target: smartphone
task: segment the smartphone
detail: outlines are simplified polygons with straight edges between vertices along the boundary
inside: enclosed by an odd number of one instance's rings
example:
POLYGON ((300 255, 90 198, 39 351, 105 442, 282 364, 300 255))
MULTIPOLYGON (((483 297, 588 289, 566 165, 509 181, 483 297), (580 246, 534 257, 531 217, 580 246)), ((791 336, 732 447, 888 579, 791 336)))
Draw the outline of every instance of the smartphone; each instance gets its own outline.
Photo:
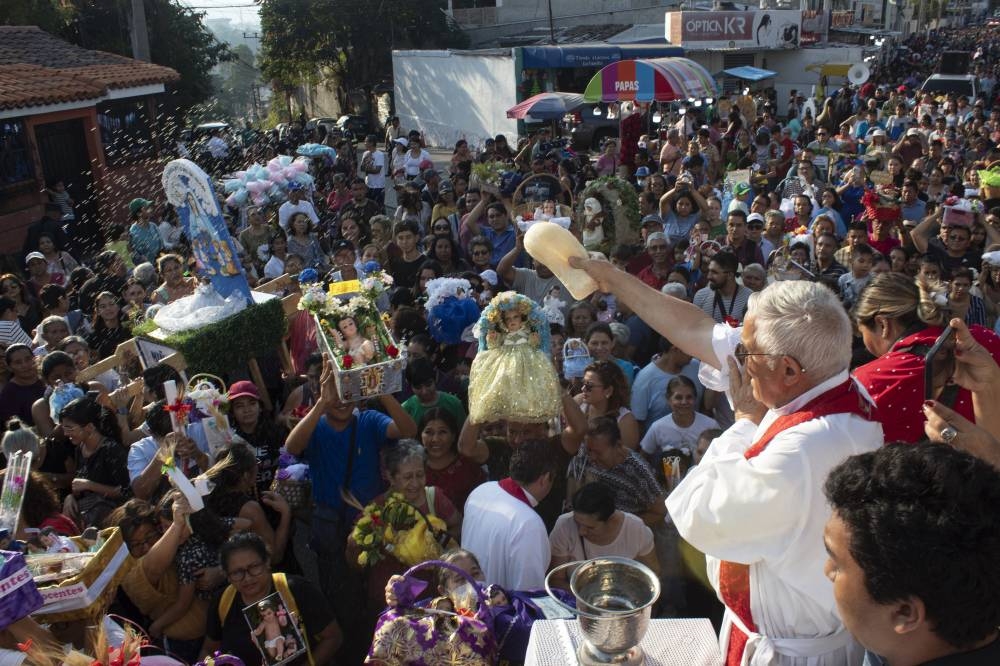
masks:
POLYGON ((930 400, 934 399, 934 362, 954 334, 954 330, 950 325, 945 328, 924 357, 925 368, 924 369, 924 400, 930 400))

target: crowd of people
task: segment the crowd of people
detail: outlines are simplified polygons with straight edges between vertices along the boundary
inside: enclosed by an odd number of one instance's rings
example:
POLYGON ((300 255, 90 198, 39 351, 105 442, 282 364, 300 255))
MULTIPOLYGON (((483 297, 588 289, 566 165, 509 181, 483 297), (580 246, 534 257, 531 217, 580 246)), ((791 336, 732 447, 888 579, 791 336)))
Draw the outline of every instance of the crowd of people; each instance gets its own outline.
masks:
MULTIPOLYGON (((262 358, 264 386, 233 369, 226 401, 236 441, 213 455, 199 423, 176 433, 163 383, 181 378, 170 366, 123 366, 79 382, 77 374, 111 355, 155 309, 195 292, 197 266, 175 211, 147 191, 130 202, 130 226, 109 230, 106 246, 80 255, 60 223, 70 202, 54 187, 45 217, 28 233, 21 272, 0 275, 0 408, 4 457, 28 450, 35 454, 18 539, 45 530, 72 537, 91 527, 118 526, 134 562, 112 605, 172 655, 190 664, 218 650, 251 664, 274 663, 297 648, 266 632, 269 653, 260 652, 241 612, 278 591, 300 610, 311 663, 360 663, 404 565, 390 555, 373 567, 359 565, 355 507, 395 495, 443 523, 456 549, 443 559, 505 593, 540 589, 553 566, 612 554, 642 561, 664 582, 656 617, 709 616, 721 629, 726 663, 862 664, 900 665, 998 663, 1000 525, 995 514, 1000 456, 997 391, 1000 386, 1000 191, 981 175, 1000 159, 1000 102, 993 32, 974 29, 912 39, 869 84, 832 91, 814 119, 794 94, 786 105, 722 100, 703 116, 694 107, 661 130, 612 140, 595 160, 570 154, 544 130, 510 145, 502 135, 473 150, 460 141, 446 170, 435 167, 417 129, 407 132, 396 118, 360 146, 336 133, 321 138, 338 150, 336 160, 315 160, 315 187, 292 186, 282 204, 225 211, 250 285, 307 273, 333 283, 364 277, 376 265, 394 280, 387 304, 391 332, 408 354, 403 391, 358 404, 338 395, 333 360, 319 353, 314 329, 294 319, 288 329, 293 375, 262 358), (559 417, 548 423, 470 421, 469 376, 477 345, 436 341, 426 319, 427 282, 442 277, 466 278, 481 308, 507 290, 544 305, 559 388, 559 417), (600 285, 592 296, 575 302, 553 271, 528 256, 517 215, 568 208, 597 177, 614 175, 636 190, 641 243, 608 242, 576 266, 600 285), (968 46, 982 93, 977 99, 920 94, 912 77, 944 43, 968 46), (313 510, 298 517, 272 484, 285 452, 310 463, 313 510), (171 449, 191 476, 208 472, 215 485, 197 512, 165 478, 161 451, 171 449), (474 163, 499 163, 510 178, 475 184, 474 163), (925 358, 947 325, 955 339, 927 368, 925 358), (140 377, 145 390, 135 398, 124 386, 140 377)), ((241 139, 268 158, 307 139, 303 133, 265 140, 248 129, 241 139)), ((588 199, 587 222, 617 203, 588 199)), ((459 585, 444 576, 442 594, 459 585)))

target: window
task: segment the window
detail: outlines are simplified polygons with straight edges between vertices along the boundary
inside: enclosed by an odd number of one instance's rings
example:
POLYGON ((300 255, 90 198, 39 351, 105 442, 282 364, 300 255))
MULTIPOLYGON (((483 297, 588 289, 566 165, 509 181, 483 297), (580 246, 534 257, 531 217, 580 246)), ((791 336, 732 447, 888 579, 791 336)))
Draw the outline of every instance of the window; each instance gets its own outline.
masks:
POLYGON ((0 189, 32 180, 34 176, 32 169, 27 137, 27 130, 22 120, 11 119, 7 120, 0 120, 0 189))
POLYGON ((144 99, 132 99, 98 104, 98 122, 105 154, 109 164, 116 165, 127 163, 135 159, 155 155, 155 149, 147 116, 144 99))

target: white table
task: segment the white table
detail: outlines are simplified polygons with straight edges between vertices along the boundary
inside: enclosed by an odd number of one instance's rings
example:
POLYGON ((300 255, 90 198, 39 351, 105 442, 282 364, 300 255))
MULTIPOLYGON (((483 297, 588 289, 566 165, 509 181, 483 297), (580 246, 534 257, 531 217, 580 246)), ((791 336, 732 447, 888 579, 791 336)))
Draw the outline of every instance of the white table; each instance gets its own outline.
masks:
MULTIPOLYGON (((645 658, 645 666, 719 666, 723 663, 720 654, 717 636, 709 620, 704 618, 690 619, 656 619, 651 621, 648 630, 641 643, 645 658)), ((577 620, 541 620, 533 624, 528 645, 525 666, 565 666, 577 664, 576 649, 583 641, 577 620)))

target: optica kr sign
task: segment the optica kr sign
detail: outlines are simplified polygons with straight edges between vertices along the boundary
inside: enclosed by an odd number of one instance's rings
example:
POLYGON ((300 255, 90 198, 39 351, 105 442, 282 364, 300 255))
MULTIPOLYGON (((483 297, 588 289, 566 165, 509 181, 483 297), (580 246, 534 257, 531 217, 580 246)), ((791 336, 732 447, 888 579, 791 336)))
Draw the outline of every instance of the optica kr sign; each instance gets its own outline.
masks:
POLYGON ((683 37, 685 41, 747 40, 752 38, 753 12, 683 12, 683 37))

